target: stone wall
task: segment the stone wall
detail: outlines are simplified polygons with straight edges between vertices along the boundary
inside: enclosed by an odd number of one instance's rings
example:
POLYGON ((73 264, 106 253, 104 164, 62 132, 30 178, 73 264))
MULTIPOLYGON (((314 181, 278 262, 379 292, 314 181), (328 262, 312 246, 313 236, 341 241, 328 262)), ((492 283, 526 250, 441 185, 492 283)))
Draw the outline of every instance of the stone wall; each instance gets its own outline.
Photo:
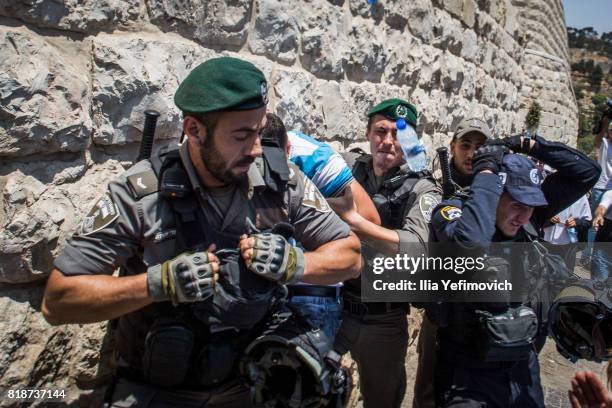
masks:
POLYGON ((536 99, 544 108, 540 130, 544 135, 575 144, 578 112, 570 82, 563 12, 560 0, 532 1, 506 0, 379 0, 370 6, 366 0, 81 0, 0 0, 0 227, 0 383, 4 386, 62 386, 70 389, 70 398, 87 403, 89 397, 76 388, 92 388, 101 374, 96 349, 101 344, 104 325, 51 328, 40 318, 40 292, 54 256, 94 199, 102 193, 108 180, 123 171, 137 155, 144 109, 160 110, 157 147, 174 141, 180 135, 180 116, 171 99, 177 85, 196 64, 215 55, 237 55, 258 65, 265 73, 271 85, 271 107, 290 126, 321 137, 342 149, 363 141, 366 110, 385 97, 403 97, 415 103, 419 111, 419 128, 428 149, 448 142, 450 131, 466 114, 484 117, 499 136, 522 131, 526 109, 536 99))

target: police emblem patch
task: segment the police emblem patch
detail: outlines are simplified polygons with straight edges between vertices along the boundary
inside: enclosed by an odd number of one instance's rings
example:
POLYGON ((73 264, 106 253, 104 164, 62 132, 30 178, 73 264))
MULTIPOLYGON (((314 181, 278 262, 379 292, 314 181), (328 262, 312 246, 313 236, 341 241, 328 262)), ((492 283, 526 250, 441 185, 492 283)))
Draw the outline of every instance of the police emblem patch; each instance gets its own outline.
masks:
POLYGON ((535 169, 535 168, 530 171, 530 178, 533 184, 539 185, 540 183, 540 178, 538 169, 535 169))
POLYGON ((308 178, 304 177, 304 196, 302 201, 303 205, 313 208, 320 212, 326 213, 331 211, 331 208, 325 199, 315 185, 308 178))
POLYGON ((102 229, 109 225, 118 218, 119 212, 117 207, 108 193, 105 193, 97 202, 87 215, 82 221, 80 230, 82 235, 89 235, 102 229))
POLYGON ((406 106, 399 104, 396 108, 396 115, 401 118, 406 118, 407 114, 408 114, 408 110, 406 106))
POLYGON ((266 83, 265 81, 261 83, 261 88, 260 88, 262 100, 266 105, 268 102, 268 88, 267 81, 266 83))
POLYGON ((427 193, 422 196, 419 201, 419 206, 421 213, 423 217, 428 223, 431 221, 432 213, 433 209, 440 203, 437 197, 432 194, 427 193))
POLYGON ((441 214, 443 218, 449 221, 459 218, 462 214, 462 210, 459 208, 452 206, 445 206, 440 210, 440 214, 441 214))

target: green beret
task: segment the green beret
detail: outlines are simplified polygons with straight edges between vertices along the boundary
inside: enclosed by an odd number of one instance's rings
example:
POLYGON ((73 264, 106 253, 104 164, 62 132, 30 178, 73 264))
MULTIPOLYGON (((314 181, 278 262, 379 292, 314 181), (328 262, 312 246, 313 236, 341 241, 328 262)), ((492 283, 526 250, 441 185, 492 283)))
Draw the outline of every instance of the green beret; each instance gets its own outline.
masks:
POLYGON ((374 106, 367 114, 368 119, 377 114, 382 115, 394 120, 401 118, 405 119, 407 123, 411 124, 414 127, 416 127, 417 117, 417 112, 416 107, 405 100, 395 98, 393 99, 388 99, 374 106))
POLYGON ((182 112, 199 113, 218 111, 231 111, 256 109, 266 105, 268 100, 268 91, 266 79, 261 71, 249 62, 230 57, 222 57, 208 60, 201 64, 193 70, 189 74, 179 86, 174 97, 175 104, 182 112))

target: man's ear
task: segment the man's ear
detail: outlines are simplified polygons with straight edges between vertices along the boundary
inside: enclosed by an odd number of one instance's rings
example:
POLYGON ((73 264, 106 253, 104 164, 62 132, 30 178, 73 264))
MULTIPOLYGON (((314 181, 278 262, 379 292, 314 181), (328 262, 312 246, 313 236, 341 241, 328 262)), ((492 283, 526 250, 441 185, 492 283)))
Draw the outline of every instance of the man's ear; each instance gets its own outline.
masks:
POLYGON ((198 145, 203 145, 206 135, 206 131, 204 127, 198 120, 191 116, 185 116, 183 123, 183 131, 190 141, 191 140, 198 145))

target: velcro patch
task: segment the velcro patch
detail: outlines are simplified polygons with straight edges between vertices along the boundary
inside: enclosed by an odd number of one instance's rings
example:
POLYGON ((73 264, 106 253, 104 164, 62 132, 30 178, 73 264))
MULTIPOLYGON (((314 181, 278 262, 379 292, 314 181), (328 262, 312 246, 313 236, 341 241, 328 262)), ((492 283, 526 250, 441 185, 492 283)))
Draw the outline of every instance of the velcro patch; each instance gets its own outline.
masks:
POLYGON ((440 203, 438 198, 434 194, 428 193, 421 196, 419 200, 419 207, 422 215, 426 222, 430 222, 431 220, 433 209, 440 203))
POLYGON ((89 235, 102 229, 109 225, 119 217, 119 211, 108 192, 101 197, 82 221, 80 230, 82 235, 89 235))
POLYGON ((317 188, 311 180, 305 177, 304 178, 304 196, 302 201, 303 205, 313 208, 318 211, 323 213, 330 212, 331 208, 325 199, 317 188))
POLYGON ((449 221, 459 218, 462 214, 462 210, 460 208, 452 206, 445 206, 440 210, 440 214, 441 214, 443 218, 449 221))

